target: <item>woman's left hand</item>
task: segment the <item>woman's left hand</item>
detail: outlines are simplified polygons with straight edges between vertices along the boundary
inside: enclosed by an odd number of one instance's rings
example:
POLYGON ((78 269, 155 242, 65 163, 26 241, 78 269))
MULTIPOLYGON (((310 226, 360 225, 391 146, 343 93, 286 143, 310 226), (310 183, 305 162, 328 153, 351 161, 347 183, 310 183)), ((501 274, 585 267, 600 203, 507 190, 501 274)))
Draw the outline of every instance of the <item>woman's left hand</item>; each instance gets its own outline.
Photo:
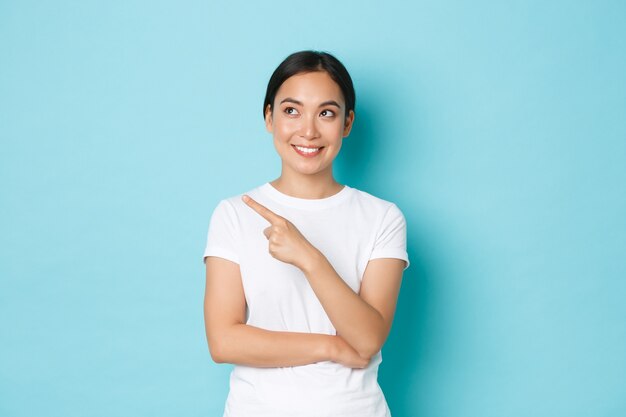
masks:
POLYGON ((270 226, 263 230, 263 232, 269 242, 269 253, 275 258, 279 260, 293 265, 304 271, 308 268, 319 254, 319 252, 300 232, 295 225, 285 218, 273 212, 250 197, 246 195, 241 199, 249 206, 269 222, 270 226))

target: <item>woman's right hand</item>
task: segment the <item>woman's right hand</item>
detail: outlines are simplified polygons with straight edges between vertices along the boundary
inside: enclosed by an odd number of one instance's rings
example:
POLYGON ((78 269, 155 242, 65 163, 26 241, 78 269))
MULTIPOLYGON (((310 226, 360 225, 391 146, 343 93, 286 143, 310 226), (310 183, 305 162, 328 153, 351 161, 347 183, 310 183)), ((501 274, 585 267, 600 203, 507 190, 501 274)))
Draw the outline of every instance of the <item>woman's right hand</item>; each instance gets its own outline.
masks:
POLYGON ((361 369, 367 367, 370 361, 370 358, 362 358, 355 349, 350 346, 341 336, 337 335, 335 336, 331 336, 330 360, 348 367, 361 369))

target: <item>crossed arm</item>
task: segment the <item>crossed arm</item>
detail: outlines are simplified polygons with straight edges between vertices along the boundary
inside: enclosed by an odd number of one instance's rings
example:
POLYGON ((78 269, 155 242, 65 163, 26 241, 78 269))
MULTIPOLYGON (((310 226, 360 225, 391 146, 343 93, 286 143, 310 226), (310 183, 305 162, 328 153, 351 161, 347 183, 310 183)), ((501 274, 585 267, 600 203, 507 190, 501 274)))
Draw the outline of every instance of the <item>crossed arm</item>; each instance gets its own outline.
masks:
POLYGON ((214 361, 260 367, 275 367, 303 365, 328 360, 356 368, 366 367, 371 357, 380 350, 389 333, 395 311, 405 260, 393 258, 370 259, 364 274, 359 294, 355 293, 337 273, 324 255, 316 249, 310 261, 302 270, 336 330, 337 336, 323 334, 271 331, 245 324, 245 298, 238 264, 220 257, 206 256, 206 285, 204 303, 205 329, 210 352, 214 361))
POLYGON ((205 297, 205 321, 207 338, 212 357, 215 361, 262 367, 294 366, 329 360, 352 367, 361 368, 367 366, 371 357, 380 350, 389 332, 394 314, 405 261, 393 258, 372 259, 367 266, 357 295, 337 273, 325 256, 302 235, 295 225, 285 218, 275 213, 245 194, 241 199, 271 225, 262 231, 268 240, 269 253, 277 260, 289 263, 301 269, 336 330, 337 335, 269 331, 245 324, 245 299, 239 267, 236 263, 217 257, 206 257, 207 283, 205 297))

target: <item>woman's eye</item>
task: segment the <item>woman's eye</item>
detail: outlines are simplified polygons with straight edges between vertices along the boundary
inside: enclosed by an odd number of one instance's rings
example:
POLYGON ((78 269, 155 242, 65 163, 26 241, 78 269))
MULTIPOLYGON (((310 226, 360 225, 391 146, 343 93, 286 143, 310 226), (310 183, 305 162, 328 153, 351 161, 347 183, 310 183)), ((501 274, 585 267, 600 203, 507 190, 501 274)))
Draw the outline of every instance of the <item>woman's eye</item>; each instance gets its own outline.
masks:
POLYGON ((326 115, 330 116, 334 116, 334 112, 330 110, 323 110, 321 113, 323 116, 325 112, 326 114, 326 115))
POLYGON ((288 114, 293 114, 297 113, 297 110, 295 108, 291 107, 286 107, 284 111, 288 114))

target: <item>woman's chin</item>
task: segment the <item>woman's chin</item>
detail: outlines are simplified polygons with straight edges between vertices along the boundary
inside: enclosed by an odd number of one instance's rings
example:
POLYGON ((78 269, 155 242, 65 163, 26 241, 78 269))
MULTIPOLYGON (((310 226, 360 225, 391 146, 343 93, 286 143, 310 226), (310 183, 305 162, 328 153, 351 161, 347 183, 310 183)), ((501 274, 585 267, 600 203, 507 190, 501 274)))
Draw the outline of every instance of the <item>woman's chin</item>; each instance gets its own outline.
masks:
POLYGON ((303 175, 312 175, 319 174, 329 168, 328 167, 320 166, 320 164, 310 164, 288 164, 292 172, 303 175))

